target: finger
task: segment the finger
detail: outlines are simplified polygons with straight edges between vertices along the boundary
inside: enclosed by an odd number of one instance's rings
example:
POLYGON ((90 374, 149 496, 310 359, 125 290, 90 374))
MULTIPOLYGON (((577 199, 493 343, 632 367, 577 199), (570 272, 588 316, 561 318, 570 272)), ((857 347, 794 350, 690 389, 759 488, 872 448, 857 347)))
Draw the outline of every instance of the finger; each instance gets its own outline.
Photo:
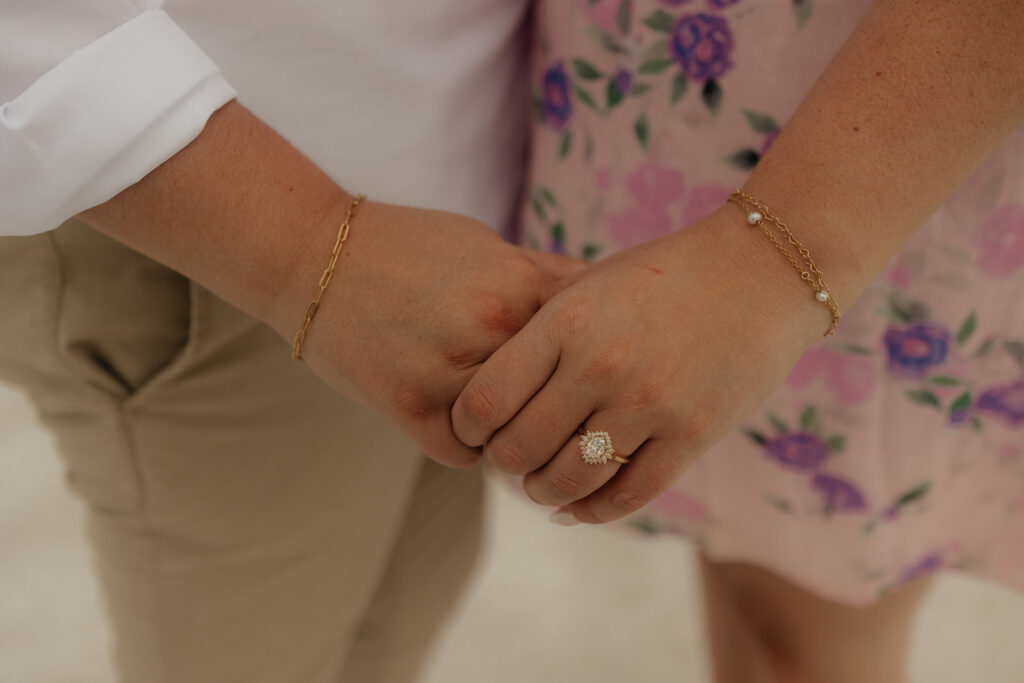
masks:
POLYGON ((527 255, 537 266, 541 273, 547 276, 541 285, 539 292, 539 305, 543 305, 563 289, 573 283, 588 267, 588 263, 561 255, 534 249, 523 248, 527 255))
POLYGON ((550 378, 558 363, 560 347, 556 340, 547 333, 547 326, 536 315, 514 336, 491 355, 473 376, 455 401, 451 412, 454 435, 464 444, 471 447, 482 446, 530 400, 550 378))
POLYGON ((616 520, 638 510, 668 489, 697 457, 692 453, 688 453, 677 441, 666 439, 650 439, 630 457, 630 463, 621 467, 610 481, 588 496, 565 507, 581 523, 599 524, 616 520))
POLYGON ((482 457, 482 449, 466 446, 455 437, 451 425, 449 411, 444 408, 417 422, 414 429, 410 430, 420 448, 427 457, 445 466, 462 469, 474 466, 482 457))
POLYGON ((571 277, 584 270, 590 265, 586 262, 563 255, 537 249, 522 247, 526 254, 538 267, 544 273, 556 280, 560 280, 571 277))
POLYGON ((642 446, 649 433, 635 418, 627 417, 622 411, 600 410, 587 420, 584 430, 590 438, 577 434, 563 445, 559 453, 542 468, 527 475, 524 481, 524 490, 531 499, 542 505, 564 506, 586 497, 598 490, 614 477, 621 468, 632 466, 632 462, 624 465, 611 458, 618 457, 627 459, 642 446), (604 455, 610 458, 606 462, 589 463, 584 458, 581 441, 589 447, 588 456, 604 455), (599 447, 611 445, 612 454, 603 449, 599 452, 599 447))
POLYGON ((600 393, 600 387, 592 383, 583 384, 563 368, 559 368, 539 391, 516 413, 514 417, 491 437, 484 448, 484 456, 499 469, 511 474, 525 474, 541 467, 559 452, 568 440, 572 439, 580 425, 593 411, 600 393))

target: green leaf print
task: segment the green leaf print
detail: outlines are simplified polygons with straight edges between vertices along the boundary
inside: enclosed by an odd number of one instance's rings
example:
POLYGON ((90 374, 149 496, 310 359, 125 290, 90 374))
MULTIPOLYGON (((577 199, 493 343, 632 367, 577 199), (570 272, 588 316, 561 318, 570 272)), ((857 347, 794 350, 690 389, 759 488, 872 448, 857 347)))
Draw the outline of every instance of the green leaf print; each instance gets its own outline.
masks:
POLYGON ((789 427, 785 422, 775 415, 771 413, 767 413, 767 419, 771 424, 774 429, 778 432, 785 433, 789 433, 789 427))
POLYGON ((737 150, 737 151, 722 161, 740 170, 748 171, 756 166, 760 159, 760 155, 755 150, 748 148, 737 150))
POLYGON ((646 152, 649 138, 650 129, 647 114, 644 112, 638 116, 634 124, 634 132, 638 141, 646 152))
POLYGON ((546 117, 544 111, 544 105, 542 99, 538 93, 532 92, 530 95, 530 99, 531 109, 537 122, 542 124, 546 122, 546 117))
POLYGON ((1021 368, 1024 369, 1024 343, 1014 340, 1004 342, 1003 347, 1014 359, 1021 368))
POLYGON ((930 317, 928 309, 924 304, 915 300, 911 299, 901 292, 897 290, 891 290, 888 298, 890 309, 894 318, 904 323, 925 321, 930 317))
POLYGON ((581 87, 578 86, 573 89, 577 100, 581 102, 599 114, 603 113, 601 108, 597 103, 589 92, 581 87))
POLYGON ((956 341, 958 345, 962 346, 970 337, 976 329, 977 325, 977 318, 975 312, 972 311, 964 321, 960 327, 956 335, 956 341))
POLYGON ((835 454, 840 453, 845 449, 846 439, 845 435, 837 435, 830 436, 825 442, 825 445, 831 453, 835 454))
POLYGON ((608 82, 606 91, 607 107, 610 110, 619 104, 624 98, 624 94, 619 87, 616 79, 612 78, 608 82))
POLYGON ((764 435, 757 431, 749 428, 743 428, 742 431, 750 438, 756 443, 761 446, 766 445, 768 440, 764 435))
POLYGON ((803 29, 813 13, 813 9, 812 0, 792 0, 792 8, 798 29, 803 29))
POLYGON ((671 98, 670 100, 673 105, 677 103, 687 92, 689 83, 687 75, 682 71, 680 71, 673 80, 671 90, 671 98))
POLYGON ((637 71, 641 74, 648 74, 652 75, 661 73, 675 62, 669 58, 655 58, 641 64, 637 71))
POLYGON ((711 79, 706 82, 702 90, 701 95, 702 100, 707 108, 713 115, 717 115, 720 110, 723 96, 721 88, 715 80, 711 79))
POLYGON ((538 218, 542 223, 547 221, 547 217, 543 206, 539 200, 534 196, 531 200, 531 206, 534 212, 538 218))
POLYGON ((841 343, 835 345, 835 348, 839 349, 848 353, 859 355, 873 355, 873 351, 869 348, 859 345, 851 343, 841 343))
POLYGON ((586 30, 590 37, 594 39, 604 50, 617 54, 625 54, 627 51, 617 39, 596 25, 589 25, 586 30))
POLYGON ((790 514, 792 513, 793 507, 789 501, 778 495, 770 493, 766 493, 762 496, 767 504, 783 513, 790 514))
POLYGON ((815 408, 813 405, 809 405, 804 408, 799 417, 799 423, 802 430, 809 431, 813 431, 817 423, 817 413, 815 408))
POLYGON ((582 250, 582 259, 589 262, 595 261, 601 250, 601 246, 596 244, 584 244, 582 250))
POLYGON ((966 391, 961 394, 954 400, 950 406, 949 411, 950 414, 960 411, 969 409, 972 402, 972 395, 970 391, 966 391))
POLYGON ((624 0, 618 7, 616 18, 617 28, 624 34, 629 34, 631 26, 631 19, 633 11, 633 0, 624 0))
POLYGON ((932 485, 931 481, 925 481, 904 493, 898 498, 893 507, 898 508, 902 508, 910 504, 923 498, 930 490, 932 485))
POLYGON ((558 203, 552 191, 548 188, 544 186, 539 186, 535 189, 535 193, 541 197, 545 203, 554 208, 558 208, 558 203))
POLYGON ((942 375, 936 375, 928 378, 927 382, 940 386, 955 386, 963 384, 962 380, 954 377, 942 375))
POLYGON ((604 74, 590 63, 582 59, 574 58, 572 63, 578 77, 584 80, 595 80, 601 78, 604 74))
POLYGON ((644 24, 653 30, 664 33, 672 33, 673 19, 671 14, 664 10, 658 9, 646 17, 642 20, 644 24))
POLYGON ((572 146, 572 131, 567 130, 562 134, 559 146, 558 155, 561 160, 568 156, 572 146))
POLYGON ((743 112, 749 124, 754 131, 763 134, 768 134, 780 131, 779 126, 771 116, 744 109, 743 112))
POLYGON ((993 338, 987 338, 981 345, 974 353, 974 358, 980 358, 988 354, 994 347, 996 340, 993 338))
POLYGON ((559 222, 551 226, 550 229, 551 236, 553 241, 559 244, 564 244, 565 236, 565 232, 563 223, 559 222))
POLYGON ((906 392, 906 396, 916 403, 923 405, 926 405, 941 408, 941 401, 935 394, 927 390, 910 390, 906 392))
POLYGON ((647 92, 652 89, 652 85, 648 83, 637 83, 631 88, 630 94, 634 96, 640 95, 647 92))

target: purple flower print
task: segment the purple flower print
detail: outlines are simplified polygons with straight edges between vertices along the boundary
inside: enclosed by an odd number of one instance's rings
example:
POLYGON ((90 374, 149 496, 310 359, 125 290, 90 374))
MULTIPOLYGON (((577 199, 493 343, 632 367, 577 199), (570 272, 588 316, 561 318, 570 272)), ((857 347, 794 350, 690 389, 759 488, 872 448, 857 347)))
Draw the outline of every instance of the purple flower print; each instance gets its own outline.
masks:
POLYGON ((900 578, 900 583, 906 583, 913 580, 927 576, 941 569, 944 564, 944 559, 942 553, 936 552, 925 556, 914 565, 903 572, 900 578))
POLYGON ((842 479, 828 475, 819 472, 815 474, 811 481, 811 485, 824 496, 826 506, 830 512, 859 512, 867 509, 865 498, 859 489, 851 483, 842 479))
POLYGON ((884 343, 888 356, 888 369, 895 374, 910 377, 921 377, 932 368, 943 363, 946 359, 950 344, 950 334, 948 330, 939 325, 931 323, 915 323, 903 328, 890 327, 885 332, 884 343))
POLYGON ((1024 205, 1005 205, 990 213, 979 228, 976 237, 978 248, 977 266, 991 276, 999 278, 1011 275, 1024 265, 1024 205))
POLYGON ((723 9, 730 6, 737 4, 740 0, 707 0, 708 6, 712 9, 723 9))
POLYGON ((677 7, 692 1, 690 0, 661 0, 661 4, 672 7, 677 7))
POLYGON ((1016 427, 1024 425, 1024 376, 1013 382, 988 388, 981 394, 976 403, 977 410, 991 414, 999 418, 1010 427, 1016 427))
POLYGON ((682 198, 684 193, 683 175, 679 170, 664 166, 652 161, 646 161, 638 166, 633 172, 626 176, 625 181, 626 188, 639 204, 649 209, 663 209, 682 198))
POLYGON ((783 434, 770 439, 765 445, 768 456, 780 464, 791 469, 803 471, 812 471, 821 466, 828 456, 828 450, 825 445, 816 435, 806 432, 799 432, 790 434, 783 434))
POLYGON ((572 105, 569 94, 569 81, 562 62, 546 70, 543 81, 543 109, 545 117, 548 123, 557 130, 562 129, 568 122, 572 114, 572 105))
POLYGON ((624 69, 620 69, 616 74, 614 79, 616 88, 622 93, 628 93, 632 84, 633 78, 631 73, 624 69))
POLYGON ((733 66, 730 56, 734 46, 733 37, 727 21, 722 17, 701 13, 684 15, 679 18, 672 29, 671 50, 674 57, 687 75, 694 80, 703 81, 719 78, 733 66))
POLYGON ((949 414, 948 420, 948 424, 953 427, 958 427, 965 423, 970 418, 970 410, 965 408, 954 410, 949 414))

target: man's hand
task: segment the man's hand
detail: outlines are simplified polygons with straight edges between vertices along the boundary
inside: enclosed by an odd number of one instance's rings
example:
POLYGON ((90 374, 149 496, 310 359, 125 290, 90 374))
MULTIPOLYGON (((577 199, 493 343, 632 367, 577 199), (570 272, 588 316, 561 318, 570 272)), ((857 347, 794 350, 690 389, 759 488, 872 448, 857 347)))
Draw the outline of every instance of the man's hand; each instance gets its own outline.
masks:
MULTIPOLYGON (((449 408, 478 364, 516 332, 557 288, 560 273, 578 268, 577 262, 510 246, 480 222, 453 214, 364 202, 359 208, 331 282, 307 334, 302 354, 312 368, 334 388, 359 396, 408 431, 430 457, 449 465, 466 466, 478 459, 477 451, 459 444, 450 431, 449 408)), ((99 230, 195 280, 219 296, 272 326, 290 344, 315 292, 351 198, 307 158, 235 101, 215 113, 197 139, 133 186, 81 216, 99 230)))
MULTIPOLYGON (((484 360, 527 323, 541 305, 558 291, 560 278, 582 266, 571 259, 522 249, 504 242, 492 230, 472 219, 454 214, 363 201, 358 210, 333 277, 303 345, 303 357, 314 371, 334 388, 365 400, 414 438, 428 456, 449 466, 470 466, 480 457, 480 449, 465 446, 451 434, 450 406, 484 360)), ((326 232, 325 239, 296 272, 287 296, 280 298, 271 322, 287 340, 298 328, 329 255, 333 234, 326 232)))

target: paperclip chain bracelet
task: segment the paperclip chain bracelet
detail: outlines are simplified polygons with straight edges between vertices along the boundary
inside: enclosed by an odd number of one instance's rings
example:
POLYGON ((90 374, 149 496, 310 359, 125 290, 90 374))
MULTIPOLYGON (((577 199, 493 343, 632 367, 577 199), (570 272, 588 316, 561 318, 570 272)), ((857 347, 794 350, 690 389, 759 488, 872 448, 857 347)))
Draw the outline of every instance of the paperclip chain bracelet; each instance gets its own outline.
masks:
POLYGON ((825 305, 831 314, 832 322, 823 336, 833 335, 840 320, 839 306, 824 280, 822 272, 818 269, 810 255, 809 251, 793 234, 787 225, 771 212, 769 208, 753 196, 737 189, 729 196, 728 201, 738 205, 747 215, 748 225, 758 227, 784 256, 813 291, 816 301, 825 305), (780 242, 768 225, 772 226, 783 235, 788 243, 793 246, 805 265, 800 265, 789 249, 780 242))
POLYGON ((294 337, 292 352, 292 359, 302 362, 301 349, 310 324, 318 309, 321 298, 332 278, 342 248, 348 236, 351 222, 359 205, 365 198, 365 194, 359 194, 353 199, 348 208, 344 221, 340 225, 330 261, 319 282, 318 289, 312 301, 307 309, 304 321, 294 337))

